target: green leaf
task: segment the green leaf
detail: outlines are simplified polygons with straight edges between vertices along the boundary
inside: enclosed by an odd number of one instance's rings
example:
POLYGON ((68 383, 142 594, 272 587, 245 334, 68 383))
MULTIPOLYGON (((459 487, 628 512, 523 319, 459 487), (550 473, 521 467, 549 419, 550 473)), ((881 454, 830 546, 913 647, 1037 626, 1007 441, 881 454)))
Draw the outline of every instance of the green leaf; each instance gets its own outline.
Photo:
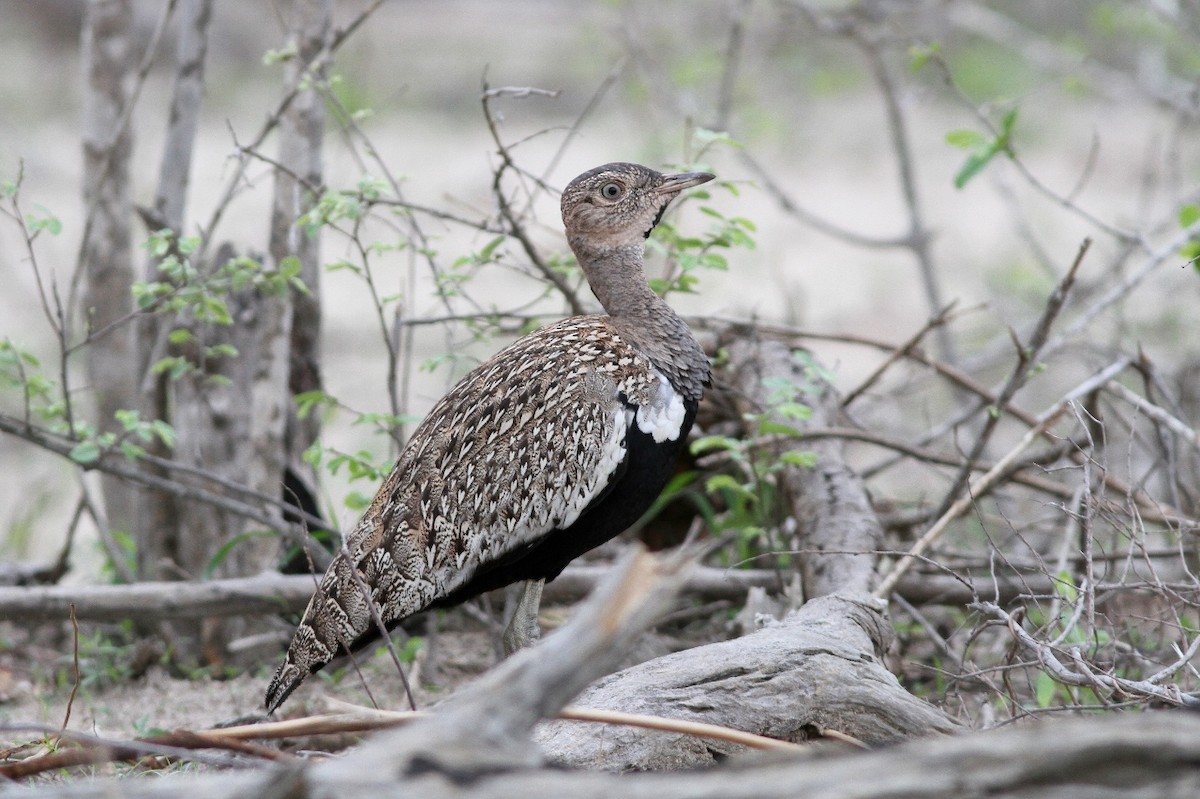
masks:
POLYGON ((263 56, 263 64, 269 66, 294 59, 298 54, 298 50, 295 43, 289 43, 286 47, 278 49, 268 49, 263 56))
POLYGON ((810 419, 812 415, 812 409, 807 405, 797 402, 783 402, 773 408, 774 412, 785 418, 802 421, 810 419))
POLYGON ((698 437, 690 446, 690 450, 693 455, 700 455, 707 452, 718 451, 729 451, 736 450, 740 447, 740 443, 737 439, 725 436, 715 435, 698 437))
POLYGON ((954 185, 956 189, 962 189, 972 179, 980 173, 995 156, 998 151, 990 148, 984 152, 971 154, 954 178, 954 185))
POLYGON ((718 474, 709 478, 705 484, 705 490, 709 493, 716 493, 723 490, 732 492, 736 496, 744 498, 753 498, 753 493, 731 476, 726 474, 718 474))
POLYGON ((169 449, 174 449, 176 442, 176 432, 171 424, 163 420, 154 420, 149 425, 152 432, 160 441, 163 445, 169 449))
POLYGON ((779 461, 788 465, 800 468, 812 468, 816 466, 818 461, 817 453, 809 451, 790 450, 779 455, 779 461))
POLYGON ((1200 207, 1196 204, 1187 204, 1180 209, 1178 215, 1179 224, 1181 228, 1186 229, 1190 227, 1200 220, 1200 207))
POLYGON ((85 465, 94 463, 99 460, 101 453, 97 443, 93 441, 84 441, 77 444, 69 453, 69 457, 77 463, 85 465))
POLYGON ((333 406, 337 404, 337 400, 322 390, 313 390, 295 395, 293 399, 296 404, 298 417, 302 419, 307 418, 309 414, 321 406, 333 406))
POLYGON ((135 409, 119 409, 114 412, 114 417, 122 426, 126 432, 130 432, 137 428, 140 424, 139 412, 135 409))
POLYGON ((278 270, 282 276, 289 279, 297 276, 301 274, 303 267, 302 261, 296 255, 289 255, 282 259, 278 265, 278 270))
POLYGON ((324 449, 319 439, 311 444, 302 454, 302 460, 315 468, 319 468, 324 454, 324 449))
POLYGON ((195 340, 195 335, 189 330, 185 328, 176 328, 169 333, 168 340, 170 344, 178 346, 188 343, 195 340))
POLYGON ((219 548, 208 561, 203 571, 203 579, 211 579, 217 569, 237 547, 253 539, 276 536, 276 532, 264 530, 250 530, 233 537, 219 548))
POLYGON ((503 243, 506 237, 504 236, 497 236, 486 244, 479 253, 479 259, 482 261, 488 261, 492 259, 493 254, 498 246, 503 243))
POLYGON ((1078 588, 1076 587, 1073 575, 1069 571, 1063 570, 1058 573, 1057 578, 1054 584, 1054 590, 1062 599, 1068 603, 1074 603, 1078 597, 1078 588))
POLYGON ((237 349, 231 344, 221 343, 223 344, 212 345, 206 349, 206 355, 210 358, 236 358, 239 354, 237 349))
POLYGON ((988 143, 987 137, 977 131, 968 129, 953 130, 946 134, 945 139, 947 143, 957 148, 967 150, 986 147, 988 143))
POLYGON ((1181 248, 1180 255, 1200 273, 1200 241, 1194 241, 1188 243, 1181 248))
POLYGON ((939 42, 932 42, 928 44, 917 44, 909 48, 910 67, 911 71, 915 73, 920 71, 928 62, 932 58, 940 54, 941 46, 939 42))
POLYGON ((969 130, 953 131, 946 136, 946 141, 954 146, 972 151, 954 179, 955 188, 961 189, 978 174, 999 154, 1012 154, 1012 135, 1018 113, 1018 109, 1012 108, 1002 117, 999 132, 995 138, 989 141, 983 134, 969 130))
POLYGON ((758 427, 760 434, 767 435, 777 435, 792 438, 798 438, 803 436, 803 431, 796 427, 784 423, 764 418, 759 420, 758 427))
POLYGON ((146 454, 146 450, 142 447, 130 441, 125 441, 120 444, 120 448, 125 458, 129 460, 137 460, 146 454))

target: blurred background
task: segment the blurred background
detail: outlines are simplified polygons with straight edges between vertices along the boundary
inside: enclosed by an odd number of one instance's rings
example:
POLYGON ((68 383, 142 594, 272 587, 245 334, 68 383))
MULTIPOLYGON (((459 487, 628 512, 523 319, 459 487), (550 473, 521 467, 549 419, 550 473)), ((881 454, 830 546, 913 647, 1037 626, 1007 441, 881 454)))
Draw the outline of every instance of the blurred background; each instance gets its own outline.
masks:
MULTIPOLYGON (((1200 8, 1194 0, 1067 0, 1039 3, 926 0, 868 2, 739 0, 556 2, 552 0, 392 0, 376 8, 335 53, 334 92, 412 203, 480 221, 497 213, 490 183, 499 158, 480 104, 482 87, 536 87, 556 93, 498 97, 493 104, 499 134, 523 169, 559 189, 575 174, 609 160, 632 160, 657 167, 701 161, 734 188, 715 190, 707 205, 753 223, 755 246, 730 249, 727 270, 702 270, 694 294, 675 294, 671 301, 687 315, 761 320, 817 333, 861 335, 901 343, 947 302, 972 311, 953 326, 951 360, 987 374, 1012 327, 1025 330, 1087 236, 1096 240, 1080 274, 1081 298, 1099 297, 1142 268, 1148 256, 1177 239, 1200 187, 1200 142, 1197 138, 1200 8), (964 171, 972 156, 983 161, 976 175, 964 171)), ((36 241, 37 264, 65 287, 76 269, 85 213, 81 196, 82 2, 0 0, 0 180, 23 174, 21 201, 27 211, 60 219, 62 231, 36 241)), ((284 94, 278 53, 288 38, 279 7, 269 1, 216 0, 188 207, 190 234, 209 217, 233 171, 238 144, 251 140, 284 94)), ((1200 352, 1195 326, 1200 276, 1175 249, 1078 334, 1073 356, 1085 364, 1090 347, 1146 348, 1158 362, 1188 371, 1200 352)), ((12 437, 0 435, 0 559, 46 560, 61 548, 70 514, 74 466, 12 437)), ((386 410, 382 344, 361 279, 343 271, 324 275, 323 366, 327 391, 360 411, 386 410)), ((53 363, 55 348, 20 230, 5 218, 0 221, 0 336, 53 363)), ((132 120, 135 203, 150 204, 167 124, 173 45, 168 34, 148 70, 132 120)), ((473 271, 467 305, 564 313, 535 277, 515 266, 521 250, 506 242, 498 265, 473 271)), ((214 236, 247 250, 266 250, 271 187, 269 163, 253 163, 214 236)), ((382 294, 402 293, 410 316, 444 314, 430 274, 401 253, 378 260, 382 294)), ((349 190, 379 169, 361 157, 367 148, 332 116, 325 135, 325 184, 349 190)), ((436 218, 423 220, 435 261, 448 269, 484 246, 493 236, 436 218)), ((817 342, 812 347, 842 388, 853 386, 878 364, 879 354, 840 342, 817 342)), ((415 333, 414 356, 420 364, 450 352, 485 357, 500 344, 430 326, 415 333)), ((387 452, 389 441, 335 414, 327 420, 322 440, 345 451, 387 452)), ((409 411, 418 416, 470 362, 461 360, 442 368, 414 369, 409 411)), ((548 192, 537 198, 531 234, 545 252, 566 253, 555 198, 548 192)), ((345 527, 356 518, 342 500, 355 489, 342 475, 325 477, 322 495, 345 527)), ((164 5, 160 0, 134 2, 140 41, 151 42, 164 5)), ((353 256, 350 242, 326 234, 321 257, 326 265, 353 256)), ((354 20, 366 3, 336 2, 335 28, 354 20)), ((684 235, 712 221, 691 206, 677 223, 684 235)), ((98 562, 76 557, 74 579, 95 579, 98 562)), ((906 410, 934 418, 944 405, 906 410)), ((13 396, 0 396, 0 408, 16 408, 13 396)))

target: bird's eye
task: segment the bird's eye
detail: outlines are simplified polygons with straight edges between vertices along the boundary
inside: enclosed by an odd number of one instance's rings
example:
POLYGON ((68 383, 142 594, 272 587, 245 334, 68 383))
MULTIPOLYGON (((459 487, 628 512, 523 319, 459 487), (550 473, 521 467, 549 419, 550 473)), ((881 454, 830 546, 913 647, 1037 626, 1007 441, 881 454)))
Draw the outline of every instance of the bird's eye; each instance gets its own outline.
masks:
POLYGON ((620 185, 616 183, 611 182, 604 185, 601 189, 602 196, 607 199, 615 199, 620 196, 622 190, 620 185))

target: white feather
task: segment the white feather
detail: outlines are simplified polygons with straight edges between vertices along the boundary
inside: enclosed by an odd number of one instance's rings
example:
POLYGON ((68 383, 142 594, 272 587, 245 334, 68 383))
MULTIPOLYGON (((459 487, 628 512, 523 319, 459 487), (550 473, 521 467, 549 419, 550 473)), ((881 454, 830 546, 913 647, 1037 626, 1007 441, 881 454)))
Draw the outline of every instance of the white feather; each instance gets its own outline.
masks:
POLYGON ((649 405, 642 405, 637 409, 636 420, 638 428, 641 432, 651 435, 656 443, 678 439, 685 415, 683 399, 673 388, 668 380, 660 373, 656 373, 659 380, 658 390, 649 405))

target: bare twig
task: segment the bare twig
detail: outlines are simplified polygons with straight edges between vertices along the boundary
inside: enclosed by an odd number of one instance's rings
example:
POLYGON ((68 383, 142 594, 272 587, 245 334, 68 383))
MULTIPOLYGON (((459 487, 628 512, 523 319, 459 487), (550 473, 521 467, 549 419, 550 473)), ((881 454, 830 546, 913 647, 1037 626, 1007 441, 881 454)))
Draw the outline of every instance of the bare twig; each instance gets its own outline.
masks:
POLYGON ((579 315, 586 312, 576 294, 563 275, 551 268, 543 258, 526 231, 523 223, 510 204, 503 183, 504 173, 510 169, 520 174, 508 147, 500 136, 495 115, 490 102, 499 96, 522 97, 536 96, 557 97, 557 92, 529 87, 510 87, 490 88, 485 83, 480 97, 487 126, 501 160, 500 166, 494 170, 492 189, 502 217, 508 225, 508 233, 518 240, 531 263, 542 277, 562 295, 572 314, 579 315))
MULTIPOLYGON (((1041 351, 1046 342, 1053 324, 1062 310, 1075 280, 1079 268, 1091 244, 1091 240, 1085 238, 1081 244, 1070 268, 1051 294, 1036 325, 1027 342, 1016 342, 1016 362, 1006 382, 996 395, 997 410, 1006 406, 1026 383, 1039 359, 1041 351)), ((982 455, 1001 418, 1000 412, 987 414, 984 424, 951 487, 947 492, 939 511, 943 514, 959 497, 970 476, 970 465, 982 455)))
POLYGON ((1018 443, 986 473, 970 484, 966 492, 956 500, 949 507, 912 547, 909 554, 899 560, 873 593, 875 597, 886 598, 895 587, 901 576, 911 568, 917 555, 921 554, 943 534, 951 522, 963 514, 981 497, 995 487, 1010 465, 1027 447, 1059 418, 1072 401, 1105 383, 1128 366, 1129 360, 1122 358, 1077 386, 1039 416, 1038 424, 1028 430, 1018 443))
POLYGON ((1069 669, 1062 661, 1054 646, 1036 639, 1010 614, 992 602, 978 602, 969 606, 1003 622, 1015 640, 1037 658, 1038 662, 1055 681, 1065 685, 1086 687, 1127 696, 1138 696, 1156 699, 1174 705, 1200 706, 1200 698, 1183 692, 1176 686, 1159 684, 1165 679, 1181 670, 1200 647, 1200 636, 1196 637, 1189 648, 1177 661, 1148 679, 1134 680, 1095 670, 1086 664, 1074 648, 1068 655, 1076 665, 1076 670, 1069 669))

